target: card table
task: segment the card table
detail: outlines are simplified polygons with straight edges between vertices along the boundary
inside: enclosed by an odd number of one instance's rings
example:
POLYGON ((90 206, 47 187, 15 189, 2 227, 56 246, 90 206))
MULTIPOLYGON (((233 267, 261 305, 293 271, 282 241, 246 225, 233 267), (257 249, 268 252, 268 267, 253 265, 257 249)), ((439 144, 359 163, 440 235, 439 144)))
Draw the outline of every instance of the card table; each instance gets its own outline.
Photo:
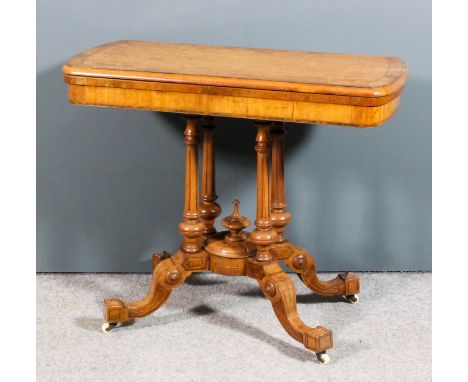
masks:
POLYGON ((256 280, 287 333, 313 352, 321 363, 328 363, 331 357, 325 352, 333 346, 331 330, 321 326, 309 327, 299 317, 296 304, 296 294, 293 282, 280 266, 281 261, 312 291, 323 296, 343 296, 343 301, 357 303, 360 286, 358 277, 350 272, 345 272, 330 280, 318 279, 315 261, 311 253, 288 240, 284 230, 292 218, 286 206, 283 146, 286 122, 350 126, 365 128, 380 126, 396 112, 407 77, 406 65, 400 58, 364 55, 308 52, 135 41, 113 42, 87 50, 70 59, 62 68, 70 102, 81 105, 141 109, 182 114, 185 120, 185 198, 183 219, 178 228, 182 238, 179 249, 173 254, 162 252, 152 256, 152 281, 147 295, 138 301, 128 302, 115 298, 105 299, 103 332, 109 332, 118 324, 151 314, 167 300, 173 289, 181 285, 192 273, 209 271, 228 276, 246 276, 256 280), (257 157, 257 201, 255 227, 251 232, 244 231, 251 223, 239 213, 239 200, 233 200, 233 212, 220 222, 227 231, 217 232, 214 225, 221 212, 215 191, 214 133, 216 116, 251 119, 257 130, 255 150, 257 157), (201 193, 199 189, 198 162, 198 133, 201 128, 202 146, 201 193))

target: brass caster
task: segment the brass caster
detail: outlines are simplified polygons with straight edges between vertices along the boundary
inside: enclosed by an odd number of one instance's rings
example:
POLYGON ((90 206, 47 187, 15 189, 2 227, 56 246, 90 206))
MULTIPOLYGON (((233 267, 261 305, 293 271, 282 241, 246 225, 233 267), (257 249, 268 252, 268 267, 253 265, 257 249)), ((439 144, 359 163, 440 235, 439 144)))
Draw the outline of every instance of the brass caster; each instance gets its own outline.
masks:
POLYGON ((355 304, 359 302, 359 295, 349 295, 345 296, 348 303, 355 304))
POLYGON ((117 325, 117 323, 112 323, 104 322, 101 327, 102 332, 105 333, 110 333, 114 327, 115 328, 117 325))
POLYGON ((318 360, 321 364, 328 364, 330 361, 331 360, 329 355, 324 351, 322 352, 316 353, 316 356, 318 360))

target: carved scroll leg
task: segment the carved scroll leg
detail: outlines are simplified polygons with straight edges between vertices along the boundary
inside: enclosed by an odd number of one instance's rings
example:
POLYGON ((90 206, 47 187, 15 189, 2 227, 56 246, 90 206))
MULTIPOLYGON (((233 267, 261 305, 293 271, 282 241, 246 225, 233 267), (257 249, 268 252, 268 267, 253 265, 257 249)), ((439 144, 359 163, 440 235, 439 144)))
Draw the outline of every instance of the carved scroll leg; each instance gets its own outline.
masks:
POLYGON ((325 353, 326 350, 332 348, 332 333, 329 329, 319 326, 315 328, 308 327, 301 319, 298 314, 296 303, 296 294, 293 282, 281 268, 277 262, 261 262, 254 259, 249 259, 247 267, 247 275, 257 280, 265 295, 271 301, 275 314, 280 322, 289 335, 317 354, 319 361, 326 364, 330 359, 325 353))
POLYGON ((108 332, 118 323, 127 321, 134 318, 146 316, 150 314, 160 307, 168 298, 174 288, 182 284, 192 272, 186 270, 182 265, 176 264, 173 258, 166 258, 157 264, 153 272, 150 290, 144 298, 135 302, 125 302, 119 299, 112 298, 104 300, 104 316, 105 322, 102 327, 103 331, 108 332))
POLYGON ((320 295, 327 296, 337 296, 341 295, 345 296, 349 302, 353 303, 358 301, 357 295, 360 290, 360 283, 359 279, 355 274, 348 272, 339 275, 333 279, 325 281, 319 279, 317 274, 314 257, 302 248, 296 247, 295 251, 288 258, 284 260, 287 266, 293 271, 297 273, 300 278, 308 288, 320 295))

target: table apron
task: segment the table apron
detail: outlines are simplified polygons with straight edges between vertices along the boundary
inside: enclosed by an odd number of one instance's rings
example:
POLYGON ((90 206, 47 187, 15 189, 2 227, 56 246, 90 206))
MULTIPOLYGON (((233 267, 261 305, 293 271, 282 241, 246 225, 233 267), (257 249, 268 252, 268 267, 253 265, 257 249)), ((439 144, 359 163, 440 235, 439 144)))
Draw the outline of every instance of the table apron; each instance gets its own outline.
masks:
POLYGON ((175 113, 220 116, 239 118, 306 123, 313 123, 362 127, 373 127, 381 125, 393 115, 399 105, 399 95, 384 105, 376 106, 360 106, 345 104, 331 104, 319 102, 309 102, 292 100, 270 99, 221 95, 215 94, 199 94, 183 92, 162 91, 127 88, 77 85, 69 84, 68 93, 70 101, 75 104, 126 108, 133 108, 175 113))

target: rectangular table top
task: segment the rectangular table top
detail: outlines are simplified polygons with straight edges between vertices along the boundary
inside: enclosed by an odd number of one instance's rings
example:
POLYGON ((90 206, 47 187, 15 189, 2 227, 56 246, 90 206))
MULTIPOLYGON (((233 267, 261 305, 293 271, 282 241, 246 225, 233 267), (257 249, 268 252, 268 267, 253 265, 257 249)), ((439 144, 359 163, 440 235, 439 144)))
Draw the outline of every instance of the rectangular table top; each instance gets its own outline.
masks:
POLYGON ((132 107, 173 112, 218 115, 247 118, 369 126, 381 124, 395 112, 407 75, 406 66, 401 59, 393 57, 260 49, 134 41, 117 41, 87 50, 72 58, 63 67, 66 82, 70 85, 69 94, 72 102, 100 106, 132 107))

